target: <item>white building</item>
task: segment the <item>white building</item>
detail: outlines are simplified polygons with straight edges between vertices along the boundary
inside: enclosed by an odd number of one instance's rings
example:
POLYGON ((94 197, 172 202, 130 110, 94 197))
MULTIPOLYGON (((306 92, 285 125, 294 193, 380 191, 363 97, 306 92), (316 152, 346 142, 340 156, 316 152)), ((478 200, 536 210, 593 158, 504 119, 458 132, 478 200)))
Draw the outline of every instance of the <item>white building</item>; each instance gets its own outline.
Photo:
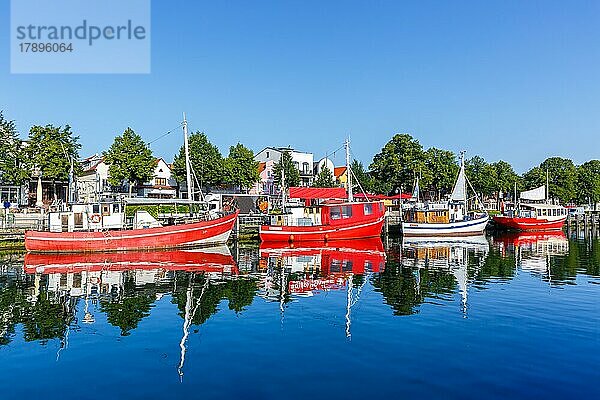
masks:
POLYGON ((83 171, 76 179, 78 202, 85 203, 90 203, 97 202, 106 197, 112 195, 112 188, 108 181, 109 173, 108 174, 109 166, 104 161, 102 156, 95 154, 81 161, 83 171))
MULTIPOLYGON (((103 161, 102 156, 95 154, 81 161, 83 172, 76 179, 78 195, 78 201, 82 203, 94 203, 115 195, 114 189, 109 182, 109 165, 103 161)), ((149 181, 134 187, 133 194, 137 193, 137 197, 162 198, 172 198, 176 197, 177 189, 177 183, 171 172, 170 166, 161 158, 156 160, 153 179, 149 181)), ((128 193, 128 183, 124 181, 121 189, 124 193, 128 193)))
POLYGON ((175 198, 177 193, 177 183, 171 171, 171 167, 160 157, 156 162, 153 179, 150 181, 136 187, 137 191, 138 197, 159 198, 175 198))
POLYGON ((291 154, 293 162, 300 174, 300 186, 310 186, 313 181, 313 169, 314 157, 312 153, 298 151, 291 148, 279 147, 267 147, 255 155, 255 160, 261 163, 266 163, 269 161, 276 163, 280 160, 282 153, 286 151, 291 154))

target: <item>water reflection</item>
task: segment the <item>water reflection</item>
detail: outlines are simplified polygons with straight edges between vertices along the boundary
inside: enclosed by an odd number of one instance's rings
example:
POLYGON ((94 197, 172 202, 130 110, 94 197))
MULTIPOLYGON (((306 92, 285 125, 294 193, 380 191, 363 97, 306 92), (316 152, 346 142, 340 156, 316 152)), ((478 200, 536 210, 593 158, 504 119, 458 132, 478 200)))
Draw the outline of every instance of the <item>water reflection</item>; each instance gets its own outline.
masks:
POLYGON ((123 336, 129 336, 151 312, 157 301, 166 296, 175 305, 182 321, 180 374, 183 370, 187 339, 193 326, 199 327, 218 312, 221 302, 236 313, 241 313, 257 299, 277 303, 282 317, 290 304, 331 291, 345 292, 345 309, 337 309, 344 315, 347 337, 351 336, 352 312, 366 286, 381 296, 381 301, 397 316, 419 314, 423 304, 454 305, 465 317, 469 314, 469 290, 482 290, 514 279, 518 271, 536 276, 551 285, 575 284, 579 275, 590 276, 593 283, 600 274, 600 253, 598 240, 569 240, 562 232, 550 234, 506 234, 490 238, 481 237, 441 239, 427 238, 391 241, 385 250, 380 240, 278 247, 234 247, 235 260, 228 247, 183 251, 67 255, 5 254, 0 256, 0 346, 10 344, 20 332, 24 340, 44 344, 53 339, 60 340, 60 348, 68 347, 69 333, 98 322, 98 313, 123 336))
POLYGON ((285 303, 290 302, 295 298, 310 297, 323 292, 334 290, 346 290, 347 294, 346 302, 345 325, 346 337, 351 338, 351 314, 353 306, 359 301, 361 292, 369 276, 373 273, 378 273, 385 268, 385 254, 382 240, 374 239, 320 243, 302 243, 299 247, 285 244, 278 246, 271 243, 260 246, 260 267, 264 274, 262 285, 264 297, 271 300, 279 301, 282 316, 285 310, 285 303))

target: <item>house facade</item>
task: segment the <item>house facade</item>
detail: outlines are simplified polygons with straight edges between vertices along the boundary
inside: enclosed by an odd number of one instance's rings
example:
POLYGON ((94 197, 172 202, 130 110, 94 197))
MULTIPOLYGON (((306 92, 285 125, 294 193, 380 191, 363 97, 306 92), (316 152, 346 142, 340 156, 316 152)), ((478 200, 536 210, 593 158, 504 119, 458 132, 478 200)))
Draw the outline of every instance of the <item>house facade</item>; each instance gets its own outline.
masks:
POLYGON ((157 198, 175 198, 177 195, 177 183, 172 173, 170 165, 165 162, 162 158, 157 159, 152 180, 141 185, 135 187, 138 197, 157 198))
MULTIPOLYGON (((268 163, 271 162, 273 166, 279 161, 283 153, 287 151, 291 155, 294 166, 298 169, 300 177, 300 186, 311 186, 314 179, 313 167, 314 163, 314 153, 302 152, 289 147, 266 147, 255 155, 255 161, 261 163, 265 163, 265 170, 267 170, 264 182, 262 175, 259 184, 272 190, 272 178, 269 178, 268 163), (271 179, 271 185, 269 185, 269 179, 271 179)), ((263 192, 263 194, 271 194, 268 192, 263 192)))
MULTIPOLYGON (((83 172, 76 178, 76 182, 78 195, 78 201, 82 203, 92 203, 113 197, 118 193, 127 193, 129 189, 127 181, 122 186, 115 188, 109 182, 109 166, 100 155, 96 154, 81 161, 83 172)), ((132 194, 142 197, 155 198, 175 198, 177 194, 177 183, 172 174, 170 165, 161 158, 156 159, 153 178, 149 181, 132 188, 132 194)))

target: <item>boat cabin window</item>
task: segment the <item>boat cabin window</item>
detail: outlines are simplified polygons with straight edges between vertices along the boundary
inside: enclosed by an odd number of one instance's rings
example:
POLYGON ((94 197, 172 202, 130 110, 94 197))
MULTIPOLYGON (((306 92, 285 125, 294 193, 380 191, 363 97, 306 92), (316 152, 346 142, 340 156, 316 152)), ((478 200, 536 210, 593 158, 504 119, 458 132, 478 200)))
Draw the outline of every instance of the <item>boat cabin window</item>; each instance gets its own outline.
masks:
POLYGON ((364 206, 364 215, 371 215, 373 212, 373 207, 371 203, 365 203, 364 206))
POLYGON ((114 205, 113 203, 113 213, 118 213, 119 211, 119 204, 115 203, 114 205))
POLYGON ((331 207, 330 210, 330 216, 332 220, 340 219, 341 217, 341 211, 340 207, 331 207))
POLYGON ((110 205, 108 204, 103 204, 102 207, 102 214, 103 216, 110 215, 110 205))
POLYGON ((93 208, 93 212, 94 214, 98 214, 100 211, 100 205, 96 204, 94 204, 92 208, 93 208))
POLYGON ((350 205, 345 205, 347 206, 342 206, 342 218, 348 218, 352 216, 352 206, 350 205))

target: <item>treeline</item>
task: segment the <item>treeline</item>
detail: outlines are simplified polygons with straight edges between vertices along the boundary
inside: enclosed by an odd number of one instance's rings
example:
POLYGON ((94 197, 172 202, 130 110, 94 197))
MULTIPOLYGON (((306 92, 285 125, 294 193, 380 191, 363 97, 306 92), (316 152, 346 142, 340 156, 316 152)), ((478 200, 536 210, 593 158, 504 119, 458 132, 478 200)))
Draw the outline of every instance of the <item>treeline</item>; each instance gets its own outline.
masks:
MULTIPOLYGON (((468 177, 475 190, 480 194, 489 198, 496 197, 501 193, 510 195, 514 190, 515 183, 518 191, 534 188, 546 184, 546 173, 549 179, 549 195, 565 204, 574 202, 584 204, 600 202, 600 160, 592 160, 580 165, 575 165, 572 160, 559 157, 551 157, 519 176, 508 162, 501 160, 489 163, 478 155, 465 160, 465 166, 468 177)), ((409 134, 396 134, 375 156, 367 172, 359 162, 355 168, 356 177, 368 191, 387 194, 399 193, 401 191, 412 191, 416 175, 420 176, 420 188, 434 196, 441 197, 450 193, 458 172, 459 164, 457 155, 451 151, 439 149, 433 147, 425 150, 421 144, 409 134)))
MULTIPOLYGON (((68 125, 58 127, 51 125, 31 127, 26 140, 20 140, 14 121, 6 119, 0 110, 0 183, 11 185, 22 185, 40 172, 45 180, 64 181, 68 180, 72 160, 73 160, 75 176, 82 172, 78 162, 81 148, 78 137, 68 125)), ((259 180, 258 164, 254 159, 254 153, 240 143, 230 147, 228 157, 223 157, 216 146, 212 145, 204 133, 196 132, 189 136, 190 158, 196 180, 203 186, 235 186, 245 191, 259 180)), ((109 183, 116 187, 122 186, 123 182, 129 182, 129 187, 149 181, 153 178, 156 159, 149 145, 132 128, 127 128, 121 135, 117 135, 108 150, 103 153, 104 160, 109 166, 109 183)), ((179 153, 174 157, 173 172, 177 182, 185 182, 186 174, 184 149, 182 145, 179 153)))
MULTIPOLYGON (((416 175, 420 176, 420 189, 436 199, 448 195, 452 189, 459 167, 457 154, 451 151, 435 148, 424 149, 418 140, 407 134, 395 134, 374 157, 367 169, 360 161, 354 160, 351 168, 362 188, 369 193, 390 194, 412 191, 416 175)), ((552 156, 520 176, 507 161, 499 160, 491 163, 476 155, 465 160, 468 177, 474 188, 479 194, 489 198, 512 194, 516 183, 518 192, 543 185, 549 176, 549 195, 565 204, 574 202, 583 204, 600 202, 600 160, 592 160, 576 166, 571 159, 552 156)), ((0 111, 0 183, 19 185, 30 179, 35 170, 41 172, 45 179, 64 181, 68 179, 71 159, 78 160, 81 147, 78 136, 72 132, 70 126, 58 127, 51 125, 31 127, 26 142, 20 140, 13 121, 7 120, 0 111)), ((239 143, 231 147, 225 158, 203 132, 194 132, 189 137, 190 157, 195 179, 201 187, 235 187, 242 191, 251 188, 260 178, 253 151, 239 143)), ((110 148, 102 154, 109 167, 110 183, 116 187, 127 181, 130 187, 152 180, 156 159, 148 144, 130 127, 116 137, 110 148)), ((287 186, 299 186, 300 176, 289 152, 285 152, 274 168, 274 184, 279 185, 283 170, 287 186)), ((173 173, 178 183, 186 182, 185 149, 181 146, 180 151, 174 156, 173 173)), ((313 186, 322 187, 337 186, 332 171, 324 167, 314 179, 313 186)), ((81 172, 79 164, 75 162, 75 174, 81 172)))

